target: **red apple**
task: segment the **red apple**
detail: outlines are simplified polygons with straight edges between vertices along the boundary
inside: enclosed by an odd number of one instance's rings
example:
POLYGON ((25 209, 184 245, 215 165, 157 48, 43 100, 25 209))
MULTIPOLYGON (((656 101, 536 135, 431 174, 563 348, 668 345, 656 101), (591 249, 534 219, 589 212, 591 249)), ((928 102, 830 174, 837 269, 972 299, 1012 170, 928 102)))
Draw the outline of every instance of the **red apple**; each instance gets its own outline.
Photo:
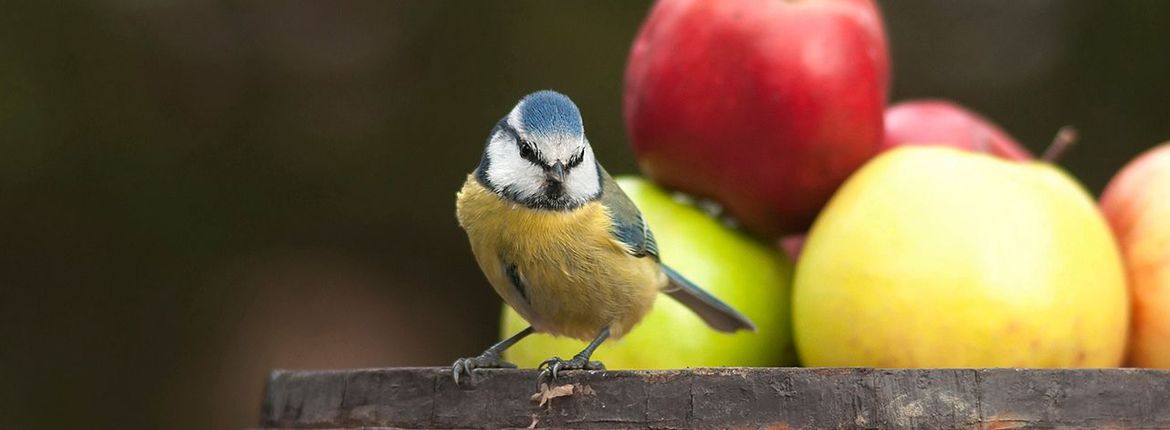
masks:
POLYGON ((1156 148, 1148 151, 1129 163, 1111 181, 1101 197, 1101 207, 1116 236, 1125 260, 1133 308, 1129 349, 1129 364, 1140 367, 1170 368, 1170 141, 1156 148))
POLYGON ((1007 133, 987 119, 951 101, 926 99, 905 101, 888 108, 885 114, 885 149, 906 145, 945 145, 976 152, 988 153, 1004 159, 1021 161, 1034 159, 1033 155, 1007 133))
POLYGON ((882 122, 889 78, 887 45, 878 8, 871 0, 762 1, 758 0, 660 0, 655 4, 633 43, 625 76, 624 113, 628 133, 643 172, 662 185, 718 201, 750 231, 769 237, 806 230, 830 196, 851 173, 880 151, 883 132, 882 122))

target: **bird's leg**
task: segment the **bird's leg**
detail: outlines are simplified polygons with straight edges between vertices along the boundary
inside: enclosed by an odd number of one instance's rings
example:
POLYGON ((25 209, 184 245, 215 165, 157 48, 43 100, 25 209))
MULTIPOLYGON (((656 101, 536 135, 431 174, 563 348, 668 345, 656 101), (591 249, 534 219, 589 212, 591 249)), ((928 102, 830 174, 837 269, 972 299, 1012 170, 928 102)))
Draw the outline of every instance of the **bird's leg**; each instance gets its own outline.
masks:
POLYGON ((544 369, 541 375, 542 379, 545 374, 549 374, 554 381, 557 377, 558 373, 565 370, 605 370, 604 364, 599 361, 590 361, 589 359, 593 353, 610 335, 610 330, 607 326, 581 352, 575 355, 572 359, 567 361, 558 357, 554 357, 541 363, 538 369, 544 369))
POLYGON ((478 356, 458 359, 452 364, 452 376, 457 385, 459 382, 461 373, 465 373, 474 380, 472 370, 479 368, 514 368, 517 366, 502 359, 501 353, 513 345, 534 332, 534 328, 530 326, 516 334, 493 345, 478 356))

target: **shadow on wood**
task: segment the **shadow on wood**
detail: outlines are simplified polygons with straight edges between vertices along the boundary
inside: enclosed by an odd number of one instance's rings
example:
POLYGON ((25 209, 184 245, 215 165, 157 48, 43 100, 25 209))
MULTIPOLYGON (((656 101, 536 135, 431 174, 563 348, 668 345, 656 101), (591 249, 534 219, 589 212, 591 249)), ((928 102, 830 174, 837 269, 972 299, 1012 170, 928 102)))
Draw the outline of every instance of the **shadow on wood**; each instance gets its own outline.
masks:
POLYGON ((394 368, 335 371, 274 371, 270 376, 263 405, 261 427, 272 429, 296 428, 337 429, 376 427, 421 428, 484 428, 521 427, 626 428, 630 427, 685 428, 765 427, 774 428, 967 428, 984 429, 1074 427, 1083 428, 1170 428, 1170 371, 1135 369, 864 369, 842 368, 721 368, 656 371, 567 372, 553 385, 571 384, 574 393, 538 405, 536 370, 479 370, 473 383, 456 386, 446 368, 394 368))

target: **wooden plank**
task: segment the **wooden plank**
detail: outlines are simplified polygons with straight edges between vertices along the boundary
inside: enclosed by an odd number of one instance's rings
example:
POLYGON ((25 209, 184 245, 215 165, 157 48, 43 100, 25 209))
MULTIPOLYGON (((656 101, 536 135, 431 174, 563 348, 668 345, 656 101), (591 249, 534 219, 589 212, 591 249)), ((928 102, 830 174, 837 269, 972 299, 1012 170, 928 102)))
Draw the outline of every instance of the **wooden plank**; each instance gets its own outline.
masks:
POLYGON ((1029 428, 1170 428, 1170 371, 1139 369, 873 369, 847 368, 712 368, 658 371, 568 372, 557 383, 574 385, 574 393, 539 406, 531 397, 537 392, 537 373, 532 370, 480 370, 472 384, 455 385, 447 368, 397 368, 334 371, 273 371, 266 387, 261 426, 268 429, 437 428, 524 428, 534 424, 539 427, 612 428, 638 427, 684 428, 768 427, 773 428, 957 428, 980 429, 1029 428))

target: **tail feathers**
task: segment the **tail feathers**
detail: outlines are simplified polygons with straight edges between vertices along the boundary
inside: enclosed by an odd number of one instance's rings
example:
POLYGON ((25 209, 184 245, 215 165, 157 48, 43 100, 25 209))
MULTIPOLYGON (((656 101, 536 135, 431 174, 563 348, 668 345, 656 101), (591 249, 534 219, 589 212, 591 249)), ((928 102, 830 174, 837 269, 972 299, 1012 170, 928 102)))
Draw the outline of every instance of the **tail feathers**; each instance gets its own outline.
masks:
POLYGON ((663 270, 669 277, 670 285, 663 291, 668 295, 693 311, 711 327, 716 330, 730 333, 742 329, 756 331, 755 325, 745 316, 736 310, 692 283, 668 266, 662 265, 663 270))

